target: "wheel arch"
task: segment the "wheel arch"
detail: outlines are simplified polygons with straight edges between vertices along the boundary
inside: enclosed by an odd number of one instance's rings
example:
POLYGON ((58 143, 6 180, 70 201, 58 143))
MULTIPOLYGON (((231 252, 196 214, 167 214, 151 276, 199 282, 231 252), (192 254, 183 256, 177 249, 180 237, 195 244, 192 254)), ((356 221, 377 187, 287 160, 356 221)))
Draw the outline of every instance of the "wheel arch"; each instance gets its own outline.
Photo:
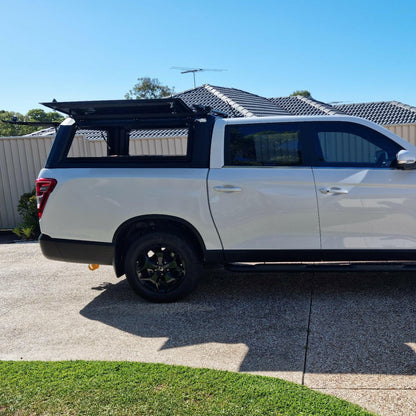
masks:
POLYGON ((158 215, 146 215, 134 217, 126 221, 118 227, 113 237, 113 243, 115 247, 114 263, 113 266, 118 277, 124 275, 124 258, 130 244, 135 240, 148 233, 161 231, 179 234, 192 243, 201 257, 201 261, 205 259, 206 248, 203 240, 200 234, 192 224, 181 218, 173 216, 156 214, 158 215))

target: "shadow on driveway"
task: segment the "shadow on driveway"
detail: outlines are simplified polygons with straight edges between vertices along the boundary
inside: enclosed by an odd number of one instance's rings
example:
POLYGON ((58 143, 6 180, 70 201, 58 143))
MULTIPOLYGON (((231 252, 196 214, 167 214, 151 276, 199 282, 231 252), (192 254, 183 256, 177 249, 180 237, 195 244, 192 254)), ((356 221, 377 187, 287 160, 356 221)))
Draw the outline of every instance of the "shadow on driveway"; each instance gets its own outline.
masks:
POLYGON ((394 374, 407 375, 416 375, 416 356, 414 348, 416 344, 416 281, 413 273, 315 273, 285 274, 233 274, 223 271, 208 273, 197 291, 186 300, 171 304, 154 304, 143 301, 133 293, 125 280, 113 285, 109 284, 94 288, 103 292, 80 311, 83 316, 138 336, 148 338, 169 338, 161 350, 208 343, 246 344, 248 351, 240 367, 240 371, 254 372, 261 371, 305 371, 305 351, 307 351, 306 372, 317 373, 394 374))

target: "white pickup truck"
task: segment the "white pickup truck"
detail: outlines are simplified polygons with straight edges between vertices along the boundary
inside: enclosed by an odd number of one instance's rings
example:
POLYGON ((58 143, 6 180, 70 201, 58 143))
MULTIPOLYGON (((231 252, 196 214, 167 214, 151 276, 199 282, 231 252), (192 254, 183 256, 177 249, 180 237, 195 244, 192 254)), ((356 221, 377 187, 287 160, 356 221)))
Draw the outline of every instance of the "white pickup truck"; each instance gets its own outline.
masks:
POLYGON ((406 267, 406 261, 416 261, 416 147, 383 128, 363 119, 345 116, 227 118, 207 107, 188 108, 179 98, 154 100, 75 102, 45 104, 70 116, 60 125, 48 159, 37 180, 37 193, 41 230, 40 245, 45 256, 51 259, 85 263, 113 264, 118 277, 125 274, 132 288, 141 296, 152 301, 172 301, 188 295, 196 286, 204 264, 223 264, 234 270, 286 270, 294 266, 333 269, 336 264, 355 266, 400 260, 400 267, 406 267), (155 143, 167 143, 167 148, 150 145, 147 137, 156 137, 155 143))

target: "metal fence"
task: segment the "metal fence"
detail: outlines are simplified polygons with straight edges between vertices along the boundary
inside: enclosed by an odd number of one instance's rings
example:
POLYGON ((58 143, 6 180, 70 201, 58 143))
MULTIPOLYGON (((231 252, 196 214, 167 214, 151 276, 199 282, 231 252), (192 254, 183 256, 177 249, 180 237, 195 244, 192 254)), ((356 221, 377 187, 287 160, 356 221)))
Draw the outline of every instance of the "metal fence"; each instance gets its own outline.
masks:
POLYGON ((406 124, 404 125, 400 125, 382 126, 384 127, 391 131, 395 134, 401 137, 409 142, 414 145, 416 145, 416 124, 406 124))
POLYGON ((33 190, 36 178, 40 170, 44 165, 53 141, 53 137, 15 137, 11 138, 0 138, 0 229, 13 229, 21 220, 16 209, 20 196, 24 193, 33 190))

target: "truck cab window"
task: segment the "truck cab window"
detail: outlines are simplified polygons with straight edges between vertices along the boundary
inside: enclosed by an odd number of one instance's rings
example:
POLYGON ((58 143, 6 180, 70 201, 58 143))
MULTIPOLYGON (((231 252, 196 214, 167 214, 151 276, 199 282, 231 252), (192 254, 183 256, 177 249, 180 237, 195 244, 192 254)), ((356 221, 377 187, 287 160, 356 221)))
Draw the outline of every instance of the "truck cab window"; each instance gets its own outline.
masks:
POLYGON ((352 123, 322 123, 316 126, 316 137, 318 157, 318 163, 323 166, 356 166, 386 168, 390 167, 401 147, 396 143, 379 133, 371 129, 352 123))
POLYGON ((232 125, 226 127, 225 136, 225 166, 289 166, 302 164, 302 156, 300 142, 300 131, 294 126, 282 123, 277 124, 262 124, 232 125))

